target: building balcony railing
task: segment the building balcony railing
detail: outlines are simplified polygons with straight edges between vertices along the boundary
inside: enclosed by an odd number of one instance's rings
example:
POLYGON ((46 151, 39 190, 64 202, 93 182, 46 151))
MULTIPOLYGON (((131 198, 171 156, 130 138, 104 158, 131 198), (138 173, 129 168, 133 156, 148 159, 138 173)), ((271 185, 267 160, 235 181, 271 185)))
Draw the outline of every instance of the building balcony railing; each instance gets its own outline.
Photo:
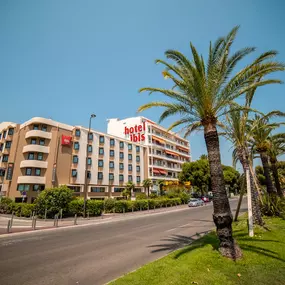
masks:
POLYGON ((41 130, 31 130, 27 132, 25 136, 26 139, 33 137, 38 137, 46 139, 51 139, 52 137, 52 133, 43 131, 41 130))
POLYGON ((33 144, 29 144, 31 145, 27 145, 23 147, 23 153, 30 152, 39 152, 46 153, 48 154, 50 150, 50 148, 46 146, 39 145, 33 144))
POLYGON ((169 149, 169 151, 176 153, 178 154, 176 155, 181 155, 186 157, 190 157, 190 154, 180 150, 171 148, 168 146, 153 142, 152 141, 152 146, 157 147, 161 149, 169 149))
POLYGON ((179 179, 177 178, 173 178, 175 177, 161 175, 157 174, 152 174, 154 175, 150 175, 149 178, 152 179, 156 179, 169 180, 176 181, 179 179))
POLYGON ((48 164, 49 163, 45 161, 33 160, 22 160, 20 164, 20 168, 32 167, 33 168, 47 168, 48 164))
POLYGON ((167 169, 175 171, 181 171, 181 167, 177 166, 172 166, 164 165, 156 163, 151 164, 148 166, 152 167, 156 167, 160 168, 158 167, 165 169, 167 169))
POLYGON ((181 145, 185 147, 188 147, 188 145, 185 145, 184 141, 183 143, 177 139, 176 140, 174 136, 172 137, 167 136, 161 133, 157 132, 154 130, 152 130, 152 134, 154 134, 156 136, 160 137, 173 143, 181 145))
POLYGON ((178 157, 169 156, 165 154, 150 153, 150 156, 156 157, 170 161, 179 163, 183 163, 188 161, 189 160, 184 160, 178 157))

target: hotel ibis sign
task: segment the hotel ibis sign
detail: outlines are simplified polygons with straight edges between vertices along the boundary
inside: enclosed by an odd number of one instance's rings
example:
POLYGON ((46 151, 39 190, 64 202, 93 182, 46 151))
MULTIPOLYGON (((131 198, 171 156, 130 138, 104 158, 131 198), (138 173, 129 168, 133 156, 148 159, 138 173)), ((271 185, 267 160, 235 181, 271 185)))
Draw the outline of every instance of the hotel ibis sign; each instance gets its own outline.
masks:
POLYGON ((125 126, 124 134, 130 136, 130 140, 133 142, 140 142, 145 141, 145 134, 144 134, 146 129, 145 122, 141 123, 143 124, 132 126, 134 127, 127 127, 125 126))

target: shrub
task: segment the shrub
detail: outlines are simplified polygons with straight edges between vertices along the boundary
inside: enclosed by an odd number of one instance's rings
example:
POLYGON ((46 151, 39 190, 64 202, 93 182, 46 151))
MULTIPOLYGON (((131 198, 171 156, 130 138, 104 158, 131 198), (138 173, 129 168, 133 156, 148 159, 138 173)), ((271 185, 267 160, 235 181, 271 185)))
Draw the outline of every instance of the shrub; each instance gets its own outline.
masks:
POLYGON ((154 199, 158 198, 158 195, 155 193, 151 193, 149 196, 150 199, 154 199))
POLYGON ((70 216, 71 215, 74 216, 75 214, 82 216, 83 214, 84 203, 84 199, 80 198, 78 198, 73 200, 69 203, 68 207, 70 216))
POLYGON ((12 199, 11 199, 7 197, 3 197, 1 200, 0 205, 0 213, 3 214, 9 214, 11 209, 11 207, 13 203, 12 199))
POLYGON ((92 200, 88 200, 87 203, 87 211, 88 211, 90 216, 100 216, 102 214, 104 207, 104 201, 92 200))
POLYGON ((260 204, 262 214, 266 216, 277 216, 285 218, 285 198, 281 198, 275 195, 271 195, 265 194, 262 196, 261 206, 260 204))
POLYGON ((128 206, 127 201, 125 200, 117 200, 115 203, 115 211, 116 213, 120 213, 127 212, 128 206))
POLYGON ((147 199, 147 195, 144 193, 137 193, 136 196, 136 200, 140 200, 147 199))
POLYGON ((47 217, 51 218, 55 216, 54 215, 59 213, 62 208, 63 212, 63 216, 67 214, 69 209, 68 208, 69 203, 72 201, 73 197, 73 191, 66 186, 65 185, 57 188, 53 188, 47 189, 41 192, 35 202, 36 204, 36 210, 39 216, 43 217, 45 213, 45 209, 47 209, 47 217))
POLYGON ((104 200, 104 206, 105 212, 109 212, 109 213, 113 211, 115 204, 115 200, 111 198, 107 198, 109 199, 104 200))
POLYGON ((179 198, 181 199, 181 203, 184 204, 188 203, 188 202, 191 197, 191 195, 184 192, 183 192, 179 194, 179 198))
POLYGON ((35 209, 35 204, 19 203, 15 203, 14 208, 15 213, 17 216, 26 217, 30 217, 35 209))

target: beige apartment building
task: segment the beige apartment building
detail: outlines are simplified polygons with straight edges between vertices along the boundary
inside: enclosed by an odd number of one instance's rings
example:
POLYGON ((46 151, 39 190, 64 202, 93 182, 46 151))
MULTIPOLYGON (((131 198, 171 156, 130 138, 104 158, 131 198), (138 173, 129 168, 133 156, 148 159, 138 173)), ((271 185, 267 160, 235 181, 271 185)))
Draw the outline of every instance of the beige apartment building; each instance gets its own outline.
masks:
POLYGON ((87 162, 87 198, 92 199, 103 199, 109 197, 120 198, 127 182, 131 181, 136 185, 133 195, 144 190, 142 183, 144 179, 149 178, 154 182, 151 191, 157 191, 157 181, 164 180, 165 184, 177 182, 179 173, 184 162, 190 160, 190 147, 188 141, 171 132, 167 132, 164 128, 143 117, 130 118, 125 120, 111 119, 108 123, 108 134, 92 130, 88 133, 88 129, 81 126, 72 126, 44 118, 36 117, 22 124, 4 122, 0 124, 0 195, 10 197, 18 201, 26 200, 32 202, 43 189, 62 185, 66 185, 74 191, 75 195, 83 196, 85 180, 85 170, 87 162))

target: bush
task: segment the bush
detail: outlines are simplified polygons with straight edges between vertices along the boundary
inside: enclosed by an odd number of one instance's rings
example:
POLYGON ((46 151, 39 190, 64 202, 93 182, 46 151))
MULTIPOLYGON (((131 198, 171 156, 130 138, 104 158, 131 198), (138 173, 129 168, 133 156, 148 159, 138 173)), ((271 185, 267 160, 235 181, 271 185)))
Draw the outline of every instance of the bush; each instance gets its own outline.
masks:
POLYGON ((73 191, 66 186, 65 185, 57 188, 53 188, 47 189, 41 192, 35 202, 37 214, 41 217, 43 217, 45 213, 45 209, 47 209, 47 217, 52 218, 57 214, 59 213, 62 208, 63 212, 63 216, 64 215, 68 214, 69 210, 68 207, 73 198, 73 191))
POLYGON ((154 199, 158 198, 158 195, 155 193, 151 193, 149 196, 150 199, 154 199))
POLYGON ((104 200, 104 206, 105 212, 110 213, 111 211, 112 213, 115 205, 115 200, 111 198, 107 198, 109 199, 104 200))
POLYGON ((84 203, 84 199, 80 198, 78 198, 73 200, 69 203, 68 207, 70 216, 71 214, 73 217, 76 213, 78 216, 82 216, 83 215, 84 203))
POLYGON ((137 193, 136 196, 136 200, 140 200, 147 199, 147 195, 144 193, 137 193))
POLYGON ((260 204, 262 214, 266 216, 277 216, 285 218, 285 198, 281 198, 275 195, 271 195, 265 194, 262 196, 261 206, 260 204))
POLYGON ((100 216, 102 214, 104 207, 104 201, 92 200, 88 200, 87 203, 87 212, 89 212, 89 215, 92 216, 100 216))
POLYGON ((184 192, 182 193, 180 193, 179 198, 181 199, 181 203, 184 204, 188 203, 190 198, 191 198, 191 195, 184 192))
POLYGON ((15 203, 14 205, 14 209, 16 216, 26 217, 30 217, 35 209, 35 204, 19 203, 15 203))
POLYGON ((14 201, 13 203, 12 199, 11 199, 7 197, 3 197, 1 200, 0 205, 0 213, 3 214, 9 214, 11 210, 11 206, 13 206, 14 201))
POLYGON ((116 213, 120 213, 127 212, 128 206, 127 201, 125 200, 119 200, 115 202, 115 211, 116 213))

